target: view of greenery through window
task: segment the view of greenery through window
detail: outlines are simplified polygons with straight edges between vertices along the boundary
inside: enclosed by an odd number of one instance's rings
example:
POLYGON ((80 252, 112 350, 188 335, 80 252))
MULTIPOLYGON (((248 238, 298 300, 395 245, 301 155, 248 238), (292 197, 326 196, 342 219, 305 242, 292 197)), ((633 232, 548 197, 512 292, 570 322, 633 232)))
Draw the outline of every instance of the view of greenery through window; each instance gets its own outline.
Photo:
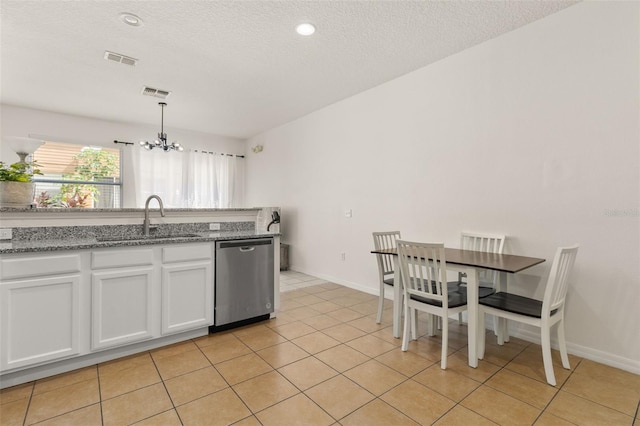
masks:
POLYGON ((55 207, 72 208, 116 208, 121 206, 121 181, 120 151, 116 149, 52 142, 46 142, 33 153, 33 159, 39 166, 42 176, 35 176, 33 180, 36 184, 35 193, 35 200, 39 208, 55 207))

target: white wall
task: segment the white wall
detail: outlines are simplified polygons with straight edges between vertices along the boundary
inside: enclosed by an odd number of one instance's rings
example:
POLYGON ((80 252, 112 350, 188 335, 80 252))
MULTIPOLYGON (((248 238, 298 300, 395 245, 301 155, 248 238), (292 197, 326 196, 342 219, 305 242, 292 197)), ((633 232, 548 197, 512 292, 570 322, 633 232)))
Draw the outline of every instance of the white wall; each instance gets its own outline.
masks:
MULTIPOLYGON (((52 141, 74 143, 79 143, 112 148, 123 148, 123 154, 127 155, 124 145, 113 144, 114 140, 133 142, 136 149, 138 140, 150 140, 155 139, 160 129, 160 121, 157 126, 109 121, 57 113, 2 104, 0 108, 0 160, 9 163, 17 162, 18 158, 4 138, 13 136, 28 137, 36 137, 43 136, 52 141)), ((243 140, 234 138, 180 129, 175 129, 165 126, 165 131, 168 135, 170 142, 179 141, 185 148, 219 152, 240 155, 244 155, 245 146, 243 140)), ((124 182, 125 200, 132 199, 126 192, 133 187, 127 185, 127 176, 123 176, 124 182)), ((236 199, 243 199, 243 184, 241 184, 236 195, 236 199)), ((243 176, 239 181, 243 183, 243 176)))
POLYGON ((541 280, 548 272, 556 247, 577 242, 581 245, 568 297, 567 335, 571 352, 640 373, 640 237, 639 4, 635 2, 584 2, 473 48, 250 139, 246 146, 264 145, 263 153, 248 152, 247 205, 281 205, 283 241, 290 244, 291 268, 375 293, 377 286, 377 271, 372 249, 371 231, 400 230, 406 239, 443 242, 454 247, 462 230, 508 234, 506 252, 547 258, 548 262, 510 278, 512 291, 542 297, 541 280), (354 209, 352 219, 344 218, 345 209, 354 209))

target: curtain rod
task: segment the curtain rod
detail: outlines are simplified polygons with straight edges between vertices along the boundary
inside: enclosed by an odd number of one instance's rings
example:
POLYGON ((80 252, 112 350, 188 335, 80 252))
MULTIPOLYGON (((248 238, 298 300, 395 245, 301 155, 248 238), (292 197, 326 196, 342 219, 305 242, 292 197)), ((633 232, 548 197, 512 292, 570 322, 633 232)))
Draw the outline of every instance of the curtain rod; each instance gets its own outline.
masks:
POLYGON ((206 154, 213 154, 224 155, 233 157, 234 156, 238 158, 245 158, 245 156, 244 155, 240 155, 223 153, 219 153, 211 151, 195 150, 192 151, 197 152, 198 152, 206 154))
MULTIPOLYGON (((206 154, 213 154, 224 155, 233 157, 234 156, 238 158, 245 158, 245 156, 243 155, 230 154, 213 152, 214 151, 193 150, 194 152, 198 152, 206 154)), ((114 140, 113 142, 116 144, 130 145, 134 145, 134 143, 130 142, 114 140)))

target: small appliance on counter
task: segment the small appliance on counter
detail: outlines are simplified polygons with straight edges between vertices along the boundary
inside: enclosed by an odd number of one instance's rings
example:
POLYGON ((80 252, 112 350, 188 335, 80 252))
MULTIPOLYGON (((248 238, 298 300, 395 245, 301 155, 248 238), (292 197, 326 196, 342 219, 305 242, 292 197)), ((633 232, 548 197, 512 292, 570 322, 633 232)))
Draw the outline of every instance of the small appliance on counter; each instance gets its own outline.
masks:
POLYGON ((273 232, 280 232, 281 213, 281 209, 278 207, 263 207, 258 213, 256 221, 256 230, 260 231, 273 232))

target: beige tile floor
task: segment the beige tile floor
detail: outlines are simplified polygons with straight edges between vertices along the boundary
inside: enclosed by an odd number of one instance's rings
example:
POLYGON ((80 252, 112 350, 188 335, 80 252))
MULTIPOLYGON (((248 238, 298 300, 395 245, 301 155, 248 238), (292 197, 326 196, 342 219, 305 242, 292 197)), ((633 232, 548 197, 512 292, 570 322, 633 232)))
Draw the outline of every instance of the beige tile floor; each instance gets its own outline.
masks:
MULTIPOLYGON (((572 356, 572 371, 563 370, 555 353, 557 387, 548 386, 545 381, 539 346, 515 339, 500 348, 489 335, 486 357, 475 370, 466 365, 466 326, 451 321, 448 368, 445 372, 439 368, 441 338, 424 336, 412 343, 408 352, 400 351, 400 341, 391 335, 391 303, 387 304, 382 325, 375 324, 376 297, 293 272, 282 275, 282 308, 275 319, 227 332, 204 337, 0 391, 0 425, 223 425, 392 425, 415 424, 455 425, 640 425, 637 412, 640 395, 640 376, 572 356)), ((427 329, 422 319, 418 325, 420 332, 427 329)))

